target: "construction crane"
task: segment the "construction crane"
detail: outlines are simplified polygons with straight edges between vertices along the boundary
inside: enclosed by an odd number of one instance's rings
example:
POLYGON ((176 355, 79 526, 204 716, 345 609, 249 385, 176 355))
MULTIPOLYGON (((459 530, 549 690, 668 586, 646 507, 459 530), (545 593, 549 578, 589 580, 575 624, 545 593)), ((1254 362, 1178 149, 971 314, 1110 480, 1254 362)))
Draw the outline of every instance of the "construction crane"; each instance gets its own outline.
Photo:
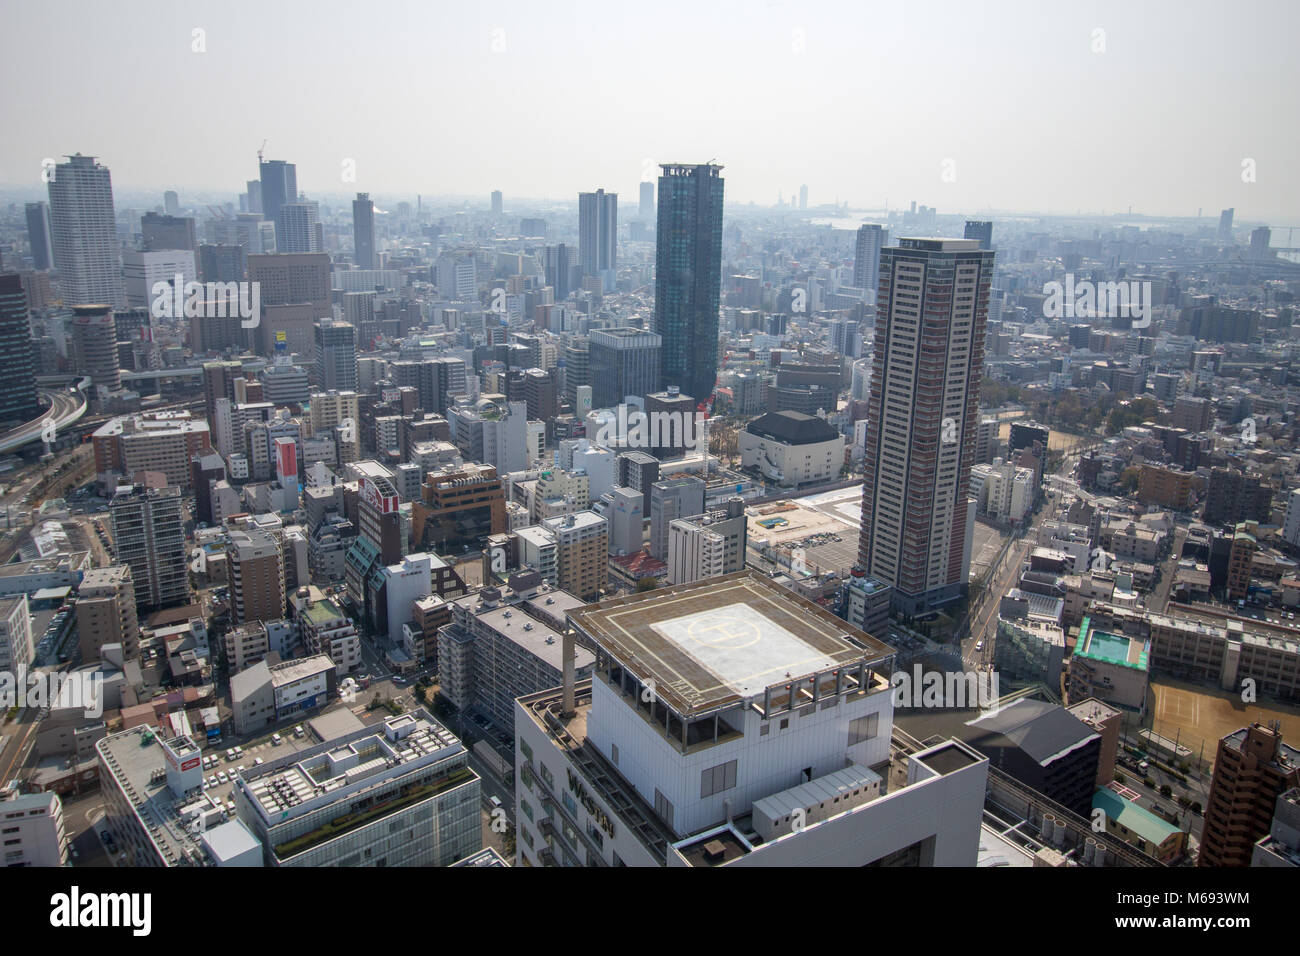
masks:
POLYGON ((257 154, 259 162, 259 168, 263 161, 263 157, 264 149, 267 141, 265 138, 257 151, 257 154))

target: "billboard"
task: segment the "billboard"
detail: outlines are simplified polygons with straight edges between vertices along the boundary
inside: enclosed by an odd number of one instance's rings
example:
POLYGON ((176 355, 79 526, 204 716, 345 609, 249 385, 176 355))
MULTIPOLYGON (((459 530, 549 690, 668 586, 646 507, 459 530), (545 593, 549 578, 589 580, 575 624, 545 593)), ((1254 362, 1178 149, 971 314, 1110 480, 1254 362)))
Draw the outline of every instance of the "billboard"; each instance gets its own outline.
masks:
POLYGON ((296 486, 298 475, 296 452, 296 443, 293 438, 283 437, 275 438, 276 475, 283 487, 296 486))
POLYGON ((397 511, 399 506, 399 497, 396 493, 390 494, 385 493, 375 481, 365 475, 359 479, 359 489, 361 501, 383 514, 388 514, 397 511))

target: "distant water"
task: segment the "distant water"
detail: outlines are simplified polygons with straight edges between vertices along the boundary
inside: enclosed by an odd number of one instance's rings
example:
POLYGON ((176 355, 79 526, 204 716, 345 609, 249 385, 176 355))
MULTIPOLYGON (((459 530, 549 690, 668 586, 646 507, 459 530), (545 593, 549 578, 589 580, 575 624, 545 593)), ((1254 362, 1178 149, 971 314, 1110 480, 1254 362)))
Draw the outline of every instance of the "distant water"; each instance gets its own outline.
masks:
POLYGON ((855 230, 865 222, 878 222, 884 225, 888 220, 888 212, 884 210, 870 210, 858 212, 852 212, 846 217, 826 217, 809 219, 810 224, 818 226, 829 226, 834 229, 841 230, 855 230))

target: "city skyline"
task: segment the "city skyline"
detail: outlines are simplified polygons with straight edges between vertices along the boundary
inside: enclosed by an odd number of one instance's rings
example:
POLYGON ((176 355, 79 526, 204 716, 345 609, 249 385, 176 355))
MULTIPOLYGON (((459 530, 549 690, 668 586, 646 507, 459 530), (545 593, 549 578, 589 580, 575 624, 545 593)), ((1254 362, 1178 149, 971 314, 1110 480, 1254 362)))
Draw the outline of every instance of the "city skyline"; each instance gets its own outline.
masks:
MULTIPOLYGON (((590 867, 690 868, 988 868, 972 902, 997 908, 1020 877, 1046 882, 1049 869, 1096 871, 1084 893, 1038 915, 1056 926, 1243 928, 1272 901, 1214 889, 1218 867, 1300 868, 1300 192, 1292 183, 1295 7, 1273 0, 1242 4, 946 0, 920 5, 669 0, 652 8, 396 0, 377 5, 138 0, 113 9, 74 0, 73 10, 14 9, 0 44, 13 91, 0 160, 0 800, 6 866, 63 868, 590 867)), ((53 893, 51 925, 194 923, 176 880, 166 890, 95 894, 104 919, 53 893)))

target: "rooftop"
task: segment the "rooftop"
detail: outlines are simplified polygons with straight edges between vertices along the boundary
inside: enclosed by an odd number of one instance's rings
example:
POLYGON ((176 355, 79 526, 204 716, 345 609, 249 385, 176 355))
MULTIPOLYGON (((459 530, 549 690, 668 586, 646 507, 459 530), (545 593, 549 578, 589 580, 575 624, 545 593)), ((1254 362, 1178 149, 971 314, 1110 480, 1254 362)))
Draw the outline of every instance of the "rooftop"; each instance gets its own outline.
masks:
POLYGON ((974 747, 981 748, 981 741, 1005 738, 1042 766, 1046 766, 1100 737, 1090 727, 1070 714, 1061 706, 1041 701, 1022 698, 1007 706, 996 710, 986 711, 967 723, 967 727, 978 735, 965 737, 974 747))
POLYGON ((839 436, 839 432, 827 422, 819 417, 791 410, 766 413, 749 423, 745 428, 749 433, 764 438, 772 439, 788 445, 800 445, 818 443, 832 440, 839 436))
POLYGON ((765 577, 749 570, 678 586, 665 587, 589 605, 568 615, 571 623, 646 681, 653 680, 660 698, 677 713, 689 716, 758 696, 770 686, 892 657, 894 650, 765 577))
POLYGON ((1124 798, 1110 788, 1103 788, 1096 791, 1092 804, 1093 810, 1102 809, 1108 819, 1123 826, 1142 839, 1158 847, 1171 836, 1179 832, 1179 828, 1135 803, 1124 798))
POLYGON ((332 599, 327 598, 309 603, 300 613, 313 625, 317 627, 340 620, 345 619, 345 615, 332 599))
POLYGON ((204 795, 178 798, 170 790, 166 776, 166 760, 158 733, 145 725, 102 738, 96 745, 101 762, 123 792, 143 824, 159 854, 171 865, 189 865, 206 860, 206 853, 195 831, 181 818, 190 816, 189 810, 196 806, 203 806, 206 813, 216 814, 215 800, 204 795))
MULTIPOLYGON (((387 783, 463 755, 465 751, 459 739, 422 709, 325 742, 298 753, 287 754, 267 764, 246 770, 235 783, 268 828, 352 797, 350 811, 323 823, 320 827, 274 847, 281 859, 303 851, 324 840, 332 839, 354 827, 373 821, 375 815, 394 811, 400 802, 421 798, 432 791, 425 786, 371 806, 357 795, 376 784, 387 783)), ((451 771, 437 786, 455 786, 474 778, 466 768, 448 765, 451 771)))
POLYGON ((334 669, 335 664, 328 656, 323 654, 284 662, 270 667, 272 681, 274 685, 279 686, 310 677, 320 673, 334 669))
POLYGON ((1095 698, 1090 698, 1068 706, 1067 711, 1080 720, 1090 724, 1099 723, 1123 713, 1121 710, 1095 698))
POLYGON ((1105 632, 1091 627, 1091 618, 1085 617, 1080 628, 1080 633, 1074 652, 1075 656, 1145 671, 1148 667, 1149 641, 1139 638, 1105 632))

